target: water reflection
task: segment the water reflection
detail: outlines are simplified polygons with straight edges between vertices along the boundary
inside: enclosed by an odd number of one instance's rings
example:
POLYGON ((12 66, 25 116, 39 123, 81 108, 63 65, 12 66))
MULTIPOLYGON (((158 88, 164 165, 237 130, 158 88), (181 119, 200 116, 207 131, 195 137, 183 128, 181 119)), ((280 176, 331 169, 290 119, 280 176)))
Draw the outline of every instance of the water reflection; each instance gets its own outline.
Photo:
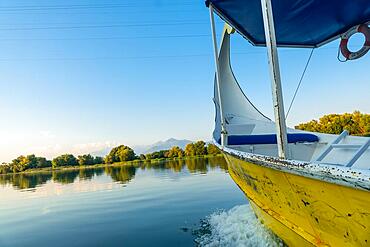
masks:
POLYGON ((61 184, 69 184, 74 182, 75 180, 79 175, 79 170, 61 170, 63 171, 58 171, 52 172, 52 180, 61 184))
POLYGON ((5 186, 10 185, 19 190, 29 189, 33 189, 50 181, 62 184, 67 184, 74 183, 77 179, 82 180, 90 180, 95 177, 106 175, 110 176, 113 181, 123 184, 127 183, 134 178, 137 171, 137 169, 148 170, 170 170, 176 173, 180 173, 186 170, 191 173, 196 173, 205 174, 210 170, 217 168, 227 171, 227 164, 223 157, 213 157, 211 158, 195 158, 184 160, 174 160, 154 162, 145 162, 132 165, 110 166, 91 168, 69 169, 50 172, 43 172, 19 174, 0 175, 0 185, 5 186))
POLYGON ((110 175, 113 181, 123 183, 121 184, 125 184, 127 183, 135 176, 136 170, 137 169, 135 166, 131 165, 125 165, 121 166, 109 166, 105 167, 104 172, 108 175, 110 175))
POLYGON ((90 180, 96 175, 98 176, 104 173, 104 172, 103 168, 83 168, 85 169, 80 169, 79 172, 78 176, 80 180, 90 180))
POLYGON ((48 181, 52 179, 52 174, 53 173, 50 172, 46 173, 34 173, 22 174, 18 174, 0 175, 0 185, 5 185, 10 184, 16 189, 31 189, 35 188, 39 185, 45 184, 48 181))
POLYGON ((207 173, 208 169, 207 168, 207 161, 209 160, 203 159, 190 159, 185 161, 187 168, 191 173, 197 173, 195 172, 203 173, 203 174, 207 173))

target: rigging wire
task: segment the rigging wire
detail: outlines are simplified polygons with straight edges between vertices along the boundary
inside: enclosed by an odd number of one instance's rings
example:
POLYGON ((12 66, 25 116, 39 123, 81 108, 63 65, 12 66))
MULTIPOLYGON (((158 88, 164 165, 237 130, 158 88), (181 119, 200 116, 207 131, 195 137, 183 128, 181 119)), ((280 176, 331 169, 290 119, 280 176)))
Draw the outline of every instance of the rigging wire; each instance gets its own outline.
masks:
MULTIPOLYGON (((202 54, 197 54, 169 55, 137 56, 117 56, 95 57, 67 57, 63 58, 59 57, 29 58, 0 58, 0 62, 5 61, 80 61, 101 60, 126 60, 147 59, 168 58, 172 58, 203 57, 207 57, 213 55, 210 53, 204 53, 202 54)), ((234 55, 245 54, 252 54, 252 52, 242 52, 238 53, 234 53, 234 55)), ((253 52, 256 54, 260 54, 262 52, 253 52)))
MULTIPOLYGON (((177 58, 203 57, 213 56, 211 53, 195 53, 193 54, 181 54, 177 55, 173 54, 165 55, 159 55, 137 56, 113 56, 91 57, 44 57, 36 58, 32 57, 26 58, 0 58, 0 62, 11 61, 80 61, 103 60, 134 60, 143 59, 172 58, 176 59, 177 58)), ((309 61, 308 61, 305 68, 298 85, 286 116, 287 117, 291 108, 296 95, 303 79, 304 74, 306 71, 309 61)), ((251 54, 259 55, 266 54, 261 51, 255 51, 253 52, 233 52, 232 55, 253 55, 251 54)), ((336 47, 321 48, 324 49, 336 49, 336 47)), ((294 52, 294 50, 284 50, 283 52, 294 52)), ((311 50, 310 58, 311 60, 312 52, 311 50)))
POLYGON ((114 37, 115 36, 97 37, 92 37, 70 38, 19 38, 6 38, 0 39, 0 41, 55 41, 53 40, 58 41, 58 40, 65 41, 73 41, 94 40, 120 40, 141 39, 147 39, 178 38, 192 38, 205 37, 209 37, 209 35, 207 34, 188 34, 184 35, 164 35, 142 36, 129 36, 123 37, 118 36, 114 37))
MULTIPOLYGON (((155 14, 175 14, 181 12, 182 14, 187 13, 192 13, 196 12, 200 13, 204 12, 200 9, 188 9, 182 8, 184 9, 155 8, 150 9, 150 8, 145 9, 145 8, 138 9, 138 8, 123 9, 117 8, 113 8, 111 9, 104 9, 100 11, 94 12, 93 13, 99 15, 107 15, 120 13, 123 14, 142 14, 146 13, 155 14)), ((82 9, 81 11, 76 10, 72 11, 68 10, 64 11, 56 11, 52 14, 54 15, 64 15, 62 16, 71 15, 79 15, 92 14, 87 10, 82 9)), ((40 10, 37 12, 24 12, 20 14, 25 15, 43 15, 45 14, 50 15, 50 11, 46 10, 40 10)), ((21 13, 12 11, 10 12, 2 12, 1 14, 5 16, 6 15, 18 15, 21 13)))
MULTIPOLYGON (((113 56, 91 57, 41 57, 37 58, 33 57, 26 57, 12 58, 0 57, 0 62, 11 61, 79 61, 102 60, 130 60, 145 59, 168 58, 174 58, 201 57, 205 57, 213 55, 209 53, 194 53, 192 54, 179 54, 159 55, 137 56, 113 56)), ((312 50, 301 77, 298 85, 295 91, 294 96, 290 104, 289 109, 286 115, 287 118, 298 91, 298 90, 301 85, 304 76, 313 53, 313 50, 312 50)), ((241 52, 232 52, 232 55, 261 55, 266 53, 259 51, 251 51, 245 52, 239 51, 241 52)), ((336 47, 332 47, 328 46, 330 47, 321 48, 321 50, 328 50, 337 49, 336 47)), ((147 38, 169 38, 166 36, 152 36, 154 37, 147 36, 147 38)), ((294 52, 297 50, 283 50, 282 53, 294 52)), ((115 39, 124 39, 127 37, 113 37, 115 39)), ((171 36, 174 37, 183 37, 181 36, 171 36)), ((63 38, 60 40, 69 40, 63 38)), ((107 39, 111 39, 112 37, 108 37, 107 39)), ((210 35, 203 35, 208 37, 210 35)), ((186 37, 192 37, 190 36, 183 36, 186 37)), ((26 38, 21 40, 27 40, 26 38)), ((28 40, 34 40, 33 38, 28 40)))
POLYGON ((168 23, 152 23, 130 24, 122 24, 100 25, 88 25, 80 26, 82 25, 70 26, 54 26, 32 27, 10 28, 0 28, 0 31, 15 31, 34 30, 55 30, 76 29, 83 29, 102 28, 106 28, 127 27, 143 27, 162 26, 166 26, 187 25, 192 25, 209 24, 206 22, 170 22, 168 23))
MULTIPOLYGON (((7 11, 29 11, 50 10, 64 10, 85 9, 90 9, 111 8, 121 8, 142 7, 146 7, 149 5, 145 4, 73 4, 71 5, 26 5, 10 6, 6 6, 0 7, 0 11, 2 12, 7 11)), ((189 6, 194 5, 194 3, 188 2, 183 2, 180 4, 166 4, 166 6, 189 6)), ((157 7, 161 5, 155 6, 157 5, 153 5, 153 7, 157 7)))
MULTIPOLYGON (((185 19, 176 17, 175 19, 164 19, 161 21, 156 21, 153 19, 146 21, 146 22, 128 21, 130 19, 125 19, 125 21, 117 21, 89 22, 80 22, 82 21, 74 22, 49 22, 51 21, 45 22, 1 22, 0 25, 2 27, 12 28, 17 27, 27 27, 31 26, 36 27, 46 27, 51 26, 49 27, 58 26, 75 26, 82 25, 80 26, 87 25, 102 25, 125 24, 140 24, 163 23, 185 23, 204 22, 204 19, 198 19, 190 18, 192 19, 187 18, 185 19)), ((223 24, 220 20, 217 24, 223 24)))
POLYGON ((299 82, 295 91, 292 99, 289 106, 288 110, 286 114, 285 119, 287 119, 289 115, 291 109, 297 94, 300 87, 305 74, 308 66, 313 54, 315 48, 312 48, 312 49, 309 56, 304 69, 299 81, 299 82))
POLYGON ((149 12, 161 13, 188 12, 200 11, 202 9, 196 9, 192 8, 198 6, 191 2, 183 2, 180 4, 162 4, 148 3, 142 2, 139 4, 101 4, 93 5, 95 4, 67 5, 46 5, 4 6, 0 6, 0 13, 7 15, 12 14, 19 14, 19 13, 27 15, 30 14, 50 14, 50 11, 54 11, 53 14, 87 14, 93 12, 97 14, 106 14, 117 13, 117 11, 122 12, 126 14, 129 13, 129 14, 149 12), (174 10, 170 7, 178 7, 174 10), (181 7, 181 10, 177 9, 179 7, 181 7))

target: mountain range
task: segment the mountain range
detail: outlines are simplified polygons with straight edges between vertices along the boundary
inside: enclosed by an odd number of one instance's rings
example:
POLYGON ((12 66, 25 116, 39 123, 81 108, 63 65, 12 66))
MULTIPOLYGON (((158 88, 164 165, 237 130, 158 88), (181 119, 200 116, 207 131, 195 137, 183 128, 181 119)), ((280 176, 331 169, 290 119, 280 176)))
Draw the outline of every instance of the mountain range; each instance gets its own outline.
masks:
MULTIPOLYGON (((184 139, 178 140, 180 139, 171 138, 163 141, 159 141, 155 143, 148 145, 140 145, 134 146, 132 147, 137 155, 150 153, 162 150, 166 150, 169 149, 174 146, 177 146, 183 149, 184 149, 187 144, 192 142, 192 141, 184 139)), ((107 155, 113 147, 106 147, 106 148, 89 153, 94 156, 99 156, 103 157, 107 155)))
POLYGON ((183 149, 184 149, 187 144, 192 142, 192 141, 184 139, 178 140, 180 139, 171 138, 170 139, 162 141, 157 142, 150 145, 144 145, 134 146, 133 148, 136 154, 143 154, 155 152, 157 151, 169 149, 174 146, 177 146, 183 149))

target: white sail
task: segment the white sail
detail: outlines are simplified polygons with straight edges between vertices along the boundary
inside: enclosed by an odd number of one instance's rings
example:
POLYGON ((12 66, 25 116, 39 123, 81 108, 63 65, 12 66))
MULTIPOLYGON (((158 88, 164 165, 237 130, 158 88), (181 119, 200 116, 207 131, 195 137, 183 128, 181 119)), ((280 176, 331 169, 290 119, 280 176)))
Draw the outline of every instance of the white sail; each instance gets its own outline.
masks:
MULTIPOLYGON (((230 58, 230 33, 229 35, 230 28, 225 27, 222 37, 219 55, 220 83, 222 103, 223 105, 223 111, 226 122, 226 130, 229 135, 238 134, 252 134, 255 130, 259 133, 270 133, 274 132, 274 123, 267 117, 262 114, 249 100, 240 87, 235 77, 231 67, 230 58)), ((214 139, 219 139, 221 127, 220 126, 221 121, 220 116, 220 110, 218 102, 216 81, 215 77, 214 95, 214 99, 216 110, 216 123, 214 135, 214 139)))

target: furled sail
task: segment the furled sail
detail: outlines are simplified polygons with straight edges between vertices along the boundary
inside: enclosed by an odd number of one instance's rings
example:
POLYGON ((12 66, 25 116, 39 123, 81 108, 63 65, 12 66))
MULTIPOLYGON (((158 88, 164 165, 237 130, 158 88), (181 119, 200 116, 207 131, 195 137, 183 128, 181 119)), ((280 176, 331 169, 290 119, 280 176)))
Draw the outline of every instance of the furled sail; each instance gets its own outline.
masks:
MULTIPOLYGON (((242 133, 245 134, 250 134, 256 128, 256 124, 258 127, 265 126, 267 132, 274 132, 274 123, 260 112, 249 100, 240 87, 232 71, 230 60, 230 36, 226 26, 222 36, 220 51, 218 59, 219 59, 220 69, 220 89, 223 107, 223 111, 226 122, 226 129, 229 135, 242 133)), ((214 135, 216 141, 220 136, 221 128, 220 111, 217 94, 218 95, 216 84, 216 80, 215 78, 214 99, 216 110, 216 123, 214 135)))

